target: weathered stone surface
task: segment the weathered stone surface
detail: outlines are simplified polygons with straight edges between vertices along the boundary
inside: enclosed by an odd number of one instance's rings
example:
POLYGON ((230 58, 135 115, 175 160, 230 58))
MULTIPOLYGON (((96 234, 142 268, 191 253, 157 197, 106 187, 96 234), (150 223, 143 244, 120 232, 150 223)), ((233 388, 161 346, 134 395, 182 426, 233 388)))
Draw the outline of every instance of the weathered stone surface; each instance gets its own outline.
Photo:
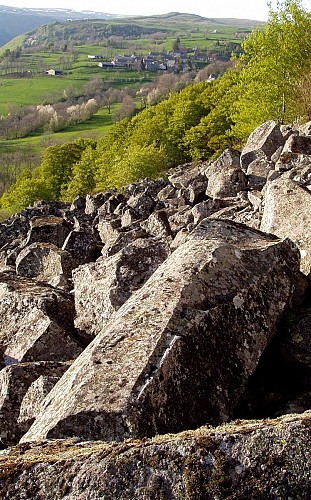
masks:
POLYGON ((73 280, 75 292, 75 307, 76 313, 75 326, 91 338, 99 333, 115 311, 128 299, 132 292, 138 289, 152 274, 157 268, 170 254, 170 249, 165 239, 155 238, 137 239, 109 258, 99 258, 95 263, 87 264, 76 269, 73 273, 73 280))
POLYGON ((70 254, 72 258, 74 267, 78 267, 77 266, 93 260, 96 253, 98 241, 93 231, 89 228, 82 228, 77 230, 71 231, 67 237, 61 249, 64 250, 70 254))
POLYGON ((311 135, 311 121, 309 121, 305 123, 298 126, 298 130, 300 135, 304 135, 309 136, 311 135))
POLYGON ((199 166, 192 167, 194 166, 191 164, 186 164, 176 169, 167 177, 174 188, 181 189, 186 189, 191 186, 196 185, 203 182, 203 192, 205 191, 207 184, 207 180, 205 175, 201 171, 199 166))
POLYGON ((298 135, 294 134, 287 139, 287 140, 284 146, 281 157, 283 154, 285 155, 290 153, 295 154, 311 155, 311 136, 298 135))
POLYGON ((288 412, 302 412, 311 408, 311 359, 310 354, 311 350, 310 319, 308 310, 298 309, 293 309, 286 313, 279 326, 278 332, 264 352, 253 375, 249 380, 244 393, 234 414, 234 418, 257 418, 276 417, 288 412))
POLYGON ((309 500, 311 493, 310 451, 311 429, 311 412, 301 415, 291 415, 273 420, 257 421, 243 421, 215 428, 203 427, 197 430, 184 432, 176 435, 158 436, 152 440, 136 441, 129 440, 123 443, 80 442, 76 440, 54 441, 37 444, 29 443, 16 446, 8 453, 0 455, 0 496, 5 500, 28 498, 35 500, 58 498, 97 500, 107 498, 122 500, 142 499, 151 500, 163 498, 168 499, 263 499, 288 498, 309 500))
POLYGON ((141 218, 137 211, 129 206, 126 206, 122 211, 121 222, 121 226, 122 228, 126 228, 130 226, 136 221, 140 220, 141 218))
POLYGON ((208 178, 208 184, 206 194, 212 198, 222 198, 233 197, 237 195, 237 193, 247 188, 247 177, 240 167, 240 154, 237 150, 227 149, 222 154, 217 160, 210 165, 206 171, 206 175, 208 178))
POLYGON ((61 248, 66 238, 71 231, 72 227, 64 218, 51 215, 44 216, 37 216, 32 218, 30 222, 30 229, 26 239, 23 246, 29 245, 35 242, 43 242, 52 243, 61 248))
POLYGON ((159 201, 163 201, 171 198, 175 198, 177 195, 177 189, 175 188, 171 185, 167 185, 158 192, 157 197, 159 201))
POLYGON ((291 239, 296 243, 300 250, 301 256, 301 270, 308 275, 311 268, 311 212, 310 208, 311 200, 311 192, 284 175, 267 184, 265 192, 264 201, 264 209, 260 229, 268 233, 272 233, 282 238, 287 237, 291 239))
POLYGON ((0 334, 0 349, 1 363, 6 365, 19 362, 48 360, 53 361, 63 361, 76 358, 82 350, 80 344, 72 337, 73 329, 74 306, 72 298, 60 290, 54 289, 48 285, 39 284, 32 280, 11 275, 0 274, 0 312, 2 328, 0 334))
POLYGON ((167 181, 161 178, 153 179, 146 178, 133 184, 131 184, 125 187, 123 191, 128 197, 135 197, 143 193, 152 199, 157 200, 158 194, 163 188, 168 185, 167 181))
POLYGON ((51 215, 59 217, 62 217, 65 211, 69 209, 70 205, 66 203, 58 202, 60 201, 44 202, 41 201, 36 203, 33 207, 25 209, 18 213, 13 215, 8 219, 0 224, 0 248, 10 240, 19 239, 24 239, 29 231, 31 218, 46 215, 51 215))
POLYGON ((226 201, 218 199, 216 200, 212 200, 214 199, 210 198, 198 204, 197 204, 193 207, 191 211, 193 216, 193 220, 194 224, 198 224, 200 222, 205 218, 210 216, 221 209, 226 207, 227 205, 226 201))
MULTIPOLYGON (((3 444, 9 446, 17 443, 23 434, 27 431, 34 419, 36 413, 32 411, 32 418, 27 420, 19 420, 20 409, 25 395, 28 389, 34 381, 44 374, 54 376, 54 384, 68 368, 70 364, 43 361, 45 362, 24 363, 8 366, 0 371, 0 439, 3 444)), ((31 410, 33 410, 33 400, 31 410)))
POLYGON ((279 127, 274 121, 268 121, 258 127, 249 137, 245 147, 242 151, 240 160, 242 169, 246 171, 247 168, 250 163, 257 159, 264 158, 262 159, 270 160, 272 156, 279 147, 284 145, 285 140, 279 127))
POLYGON ((68 279, 71 278, 71 273, 76 264, 68 252, 60 249, 51 243, 33 243, 22 250, 17 257, 16 262, 16 274, 23 277, 36 278, 36 280, 48 283, 55 287, 60 287, 69 288, 68 279))
POLYGON ((262 197, 261 191, 249 191, 248 194, 248 198, 254 209, 254 211, 261 211, 262 197))
POLYGON ((299 265, 297 248, 288 240, 281 241, 273 237, 227 221, 205 220, 191 234, 186 242, 178 248, 153 274, 149 279, 114 315, 104 329, 73 364, 45 400, 44 409, 23 440, 37 440, 48 437, 78 436, 84 439, 120 440, 130 436, 147 436, 194 427, 203 423, 225 421, 229 419, 248 379, 254 370, 291 296, 299 265))
POLYGON ((299 308, 290 314, 287 322, 288 328, 286 332, 280 340, 279 345, 282 355, 290 365, 295 365, 299 368, 303 368, 305 376, 309 377, 311 383, 311 308, 305 309, 299 308))
POLYGON ((130 226, 126 228, 118 228, 112 229, 109 236, 109 228, 107 234, 107 238, 104 245, 102 249, 102 253, 106 258, 113 255, 128 245, 132 243, 137 239, 146 238, 148 235, 145 229, 141 226, 139 222, 135 222, 130 226))
POLYGON ((123 208, 126 204, 127 198, 121 193, 116 193, 118 192, 111 194, 108 198, 98 209, 98 215, 105 218, 106 217, 113 214, 118 208, 119 210, 121 205, 123 208))
POLYGON ((155 210, 149 217, 146 221, 142 221, 140 224, 143 229, 145 229, 148 234, 153 236, 165 238, 172 236, 172 232, 168 218, 167 211, 163 210, 155 210))
POLYGON ((85 211, 86 205, 86 201, 85 197, 79 196, 77 197, 75 197, 72 202, 70 208, 71 211, 85 211))
POLYGON ((87 195, 85 201, 85 213, 88 215, 94 215, 96 214, 99 207, 103 205, 112 194, 113 193, 107 192, 105 193, 99 193, 93 196, 94 195, 87 195))
POLYGON ((173 235, 174 235, 183 228, 187 228, 188 225, 193 223, 194 218, 192 212, 191 207, 187 205, 169 211, 170 215, 168 217, 168 221, 173 235))
MULTIPOLYGON (((29 387, 25 395, 22 400, 17 421, 19 425, 27 426, 27 430, 35 419, 38 416, 42 409, 42 404, 46 396, 70 365, 70 362, 59 362, 55 369, 52 362, 39 362, 42 363, 48 364, 48 368, 43 371, 44 374, 39 376, 29 387)), ((13 366, 22 366, 20 364, 13 366)))
POLYGON ((248 188, 253 189, 259 190, 263 188, 263 187, 266 182, 269 171, 273 170, 274 166, 273 163, 268 161, 264 159, 256 159, 248 165, 247 169, 248 183, 248 188))
POLYGON ((139 193, 135 196, 131 196, 127 202, 127 205, 131 208, 135 210, 139 219, 147 219, 153 210, 156 204, 155 200, 149 195, 144 192, 143 193, 139 193))

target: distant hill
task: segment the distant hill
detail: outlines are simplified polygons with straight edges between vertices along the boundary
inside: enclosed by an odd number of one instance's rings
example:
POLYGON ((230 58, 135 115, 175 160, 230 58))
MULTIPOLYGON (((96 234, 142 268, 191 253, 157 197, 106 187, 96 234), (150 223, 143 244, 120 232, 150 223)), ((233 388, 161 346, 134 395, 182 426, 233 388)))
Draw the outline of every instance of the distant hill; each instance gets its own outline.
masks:
POLYGON ((147 22, 148 24, 157 23, 161 20, 161 23, 173 22, 184 23, 202 23, 223 25, 235 27, 239 27, 252 28, 263 24, 263 21, 245 19, 225 18, 209 18, 203 17, 199 15, 186 13, 170 12, 170 13, 158 15, 146 16, 133 16, 130 18, 132 22, 141 21, 147 22))
POLYGON ((87 11, 78 12, 74 10, 66 9, 57 9, 49 8, 45 9, 25 8, 19 8, 4 6, 0 6, 0 46, 3 46, 17 36, 34 29, 45 24, 60 20, 65 21, 71 19, 108 19, 121 16, 99 12, 87 11))
POLYGON ((25 9, 0 6, 0 48, 9 43, 10 50, 21 43, 20 35, 27 34, 22 38, 24 47, 37 46, 50 42, 69 39, 76 44, 97 41, 103 36, 123 36, 127 38, 137 38, 157 32, 172 32, 177 29, 190 31, 196 28, 209 30, 216 27, 223 26, 234 28, 236 27, 250 29, 263 23, 254 20, 226 19, 217 19, 207 18, 194 14, 174 12, 160 15, 146 16, 133 16, 127 17, 110 14, 88 11, 78 12, 73 10, 59 9, 25 9))

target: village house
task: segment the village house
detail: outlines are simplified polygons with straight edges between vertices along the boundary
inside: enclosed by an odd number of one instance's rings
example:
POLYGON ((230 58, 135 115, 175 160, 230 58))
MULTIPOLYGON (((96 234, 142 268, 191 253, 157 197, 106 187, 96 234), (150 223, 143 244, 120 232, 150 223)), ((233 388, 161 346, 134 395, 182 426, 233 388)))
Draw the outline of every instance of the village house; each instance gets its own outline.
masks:
POLYGON ((104 68, 113 68, 114 66, 112 62, 106 61, 101 61, 103 62, 99 62, 98 65, 99 67, 104 68))
POLYGON ((58 76, 63 74, 63 71, 59 69, 51 69, 46 71, 46 74, 50 76, 58 76))

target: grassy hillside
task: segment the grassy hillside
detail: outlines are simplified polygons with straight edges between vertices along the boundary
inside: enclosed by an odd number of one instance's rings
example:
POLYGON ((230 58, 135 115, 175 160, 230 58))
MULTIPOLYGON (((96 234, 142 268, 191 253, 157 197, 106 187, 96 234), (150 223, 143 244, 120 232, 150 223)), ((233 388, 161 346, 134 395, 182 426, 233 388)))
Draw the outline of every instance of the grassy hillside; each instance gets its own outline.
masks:
MULTIPOLYGON (((103 61, 110 61, 117 55, 134 54, 141 59, 150 53, 157 54, 174 54, 177 66, 167 78, 178 76, 193 79, 200 69, 209 64, 208 51, 212 52, 214 58, 229 58, 232 50, 239 45, 252 25, 252 21, 237 26, 220 20, 219 22, 190 14, 171 13, 160 16, 140 17, 135 18, 58 21, 45 25, 19 36, 3 47, 0 53, 0 115, 7 116, 22 115, 24 111, 19 112, 19 107, 46 104, 60 103, 66 101, 74 105, 92 96, 85 89, 94 78, 102 82, 103 89, 122 89, 126 87, 132 89, 134 110, 148 103, 135 93, 158 78, 160 73, 156 71, 147 71, 145 67, 134 67, 99 68, 98 61, 87 58, 90 53, 101 56, 103 61), (52 68, 63 70, 60 76, 49 76, 45 72, 52 68), (195 61, 195 53, 205 53, 205 59, 195 61), (171 51, 177 42, 177 53, 171 51)), ((120 117, 121 101, 113 101, 109 114, 106 102, 99 101, 101 106, 91 119, 63 126, 54 130, 41 126, 32 129, 26 137, 12 139, 20 136, 4 132, 1 136, 0 178, 0 192, 14 180, 21 168, 26 167, 30 170, 38 163, 38 156, 50 144, 58 144, 80 137, 99 137, 104 135, 112 125, 115 111, 120 117)), ((178 89, 171 83, 167 83, 167 92, 178 89)), ((5 130, 5 119, 0 125, 5 130)))
POLYGON ((7 43, 15 37, 19 35, 34 29, 42 25, 58 20, 94 18, 107 19, 114 16, 109 14, 94 12, 78 12, 73 10, 63 9, 55 9, 15 8, 17 7, 0 6, 0 47, 7 43))
MULTIPOLYGON (((151 52, 164 53, 171 52, 175 42, 179 38, 181 47, 187 49, 187 58, 192 57, 191 51, 213 51, 216 58, 225 52, 229 58, 234 46, 240 43, 251 27, 254 21, 244 22, 240 26, 232 25, 225 20, 212 20, 195 15, 179 13, 171 13, 158 16, 103 20, 85 20, 57 21, 40 27, 16 38, 2 48, 2 54, 7 56, 0 58, 0 114, 7 114, 7 104, 13 102, 20 105, 40 104, 54 99, 57 94, 60 99, 70 86, 78 94, 89 79, 93 77, 102 77, 106 85, 119 87, 136 84, 141 85, 158 75, 146 71, 140 72, 122 68, 112 70, 99 68, 97 62, 88 60, 88 54, 96 54, 109 61, 117 54, 135 54, 143 56, 151 52), (61 69, 64 74, 56 78, 48 76, 44 73, 51 68, 61 69), (18 50, 18 57, 14 55, 18 50)), ((197 70, 206 65, 207 62, 196 62, 197 70)))

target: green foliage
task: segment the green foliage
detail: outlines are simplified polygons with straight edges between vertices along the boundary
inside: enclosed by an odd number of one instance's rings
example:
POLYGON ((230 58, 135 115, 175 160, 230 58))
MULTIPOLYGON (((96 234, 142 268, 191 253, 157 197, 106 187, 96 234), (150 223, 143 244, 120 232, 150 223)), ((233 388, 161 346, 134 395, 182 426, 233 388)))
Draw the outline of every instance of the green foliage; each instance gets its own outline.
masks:
POLYGON ((49 200, 56 199, 61 199, 62 192, 66 190, 68 183, 72 177, 72 171, 74 164, 80 160, 82 154, 85 149, 95 147, 96 143, 90 139, 81 139, 59 146, 52 146, 47 148, 43 156, 43 160, 40 166, 34 169, 31 174, 27 169, 21 173, 14 184, 1 196, 1 208, 13 211, 17 211, 32 204, 39 199, 49 200))
POLYGON ((119 162, 117 158, 115 164, 107 176, 107 187, 120 188, 125 185, 147 177, 152 178, 157 177, 164 173, 167 169, 167 156, 163 147, 158 148, 155 144, 148 145, 141 147, 134 144, 128 146, 126 153, 119 162))
POLYGON ((207 158, 214 154, 223 150, 230 138, 227 134, 231 124, 229 113, 231 91, 235 84, 234 72, 212 84, 204 82, 189 86, 153 107, 146 109, 131 119, 127 118, 114 125, 103 138, 96 143, 90 139, 81 139, 58 146, 50 146, 44 152, 41 165, 24 179, 19 179, 16 183, 2 198, 2 209, 15 205, 18 198, 20 207, 28 205, 40 198, 70 200, 75 197, 112 188, 120 188, 141 178, 162 176, 168 169, 186 161, 199 158, 207 158))
POLYGON ((62 199, 65 201, 69 201, 78 196, 84 196, 89 193, 93 192, 96 185, 96 176, 97 172, 96 163, 97 152, 90 146, 83 151, 80 160, 72 166, 71 176, 67 185, 62 191, 62 199))
POLYGON ((280 123, 291 123, 300 116, 299 96, 298 91, 300 81, 304 73, 309 70, 311 62, 311 14, 304 10, 299 0, 286 0, 279 4, 277 12, 270 11, 269 21, 264 29, 255 30, 243 43, 244 54, 238 60, 241 71, 240 81, 237 91, 238 98, 235 107, 233 118, 236 122, 234 129, 237 136, 244 140, 257 125, 272 118, 280 123))
POLYGON ((81 159, 82 152, 88 147, 95 147, 96 143, 90 139, 79 139, 70 143, 66 143, 60 146, 51 146, 46 149, 43 155, 41 165, 34 172, 34 176, 45 182, 48 191, 53 199, 60 199, 63 190, 65 190, 72 176, 72 171, 73 165, 81 159))
POLYGON ((12 186, 1 196, 1 208, 7 210, 12 213, 19 211, 25 207, 32 205, 36 201, 40 199, 51 200, 52 198, 48 187, 43 179, 33 179, 29 171, 24 170, 17 179, 16 183, 12 186))

